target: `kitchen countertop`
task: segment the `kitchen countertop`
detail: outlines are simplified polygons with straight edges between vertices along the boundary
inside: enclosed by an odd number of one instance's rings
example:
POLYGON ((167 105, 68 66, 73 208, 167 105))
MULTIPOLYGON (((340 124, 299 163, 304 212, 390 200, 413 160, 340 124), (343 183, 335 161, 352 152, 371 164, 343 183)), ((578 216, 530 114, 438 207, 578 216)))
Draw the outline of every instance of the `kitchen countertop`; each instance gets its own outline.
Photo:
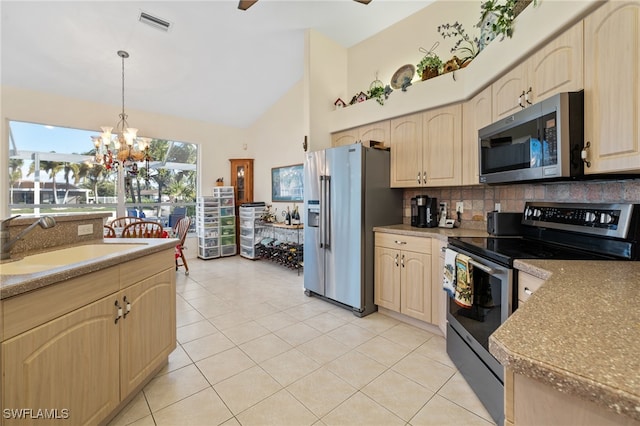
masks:
POLYGON ((577 396, 640 421, 640 327, 640 262, 595 261, 517 260, 513 265, 517 269, 547 280, 489 339, 489 351, 506 367, 519 374, 535 379, 560 391, 577 396))
POLYGON ((437 238, 445 242, 446 242, 449 237, 457 237, 461 236, 474 237, 485 237, 489 234, 484 230, 461 228, 440 228, 436 227, 432 228, 420 228, 405 224, 396 224, 398 225, 378 226, 373 228, 373 232, 383 232, 402 235, 433 238, 437 238))
MULTIPOLYGON (((132 244, 131 249, 80 262, 74 262, 70 260, 68 264, 64 266, 56 267, 40 272, 24 274, 6 275, 2 273, 2 264, 0 264, 0 299, 14 296, 72 278, 103 269, 107 267, 117 265, 127 260, 131 260, 174 247, 179 240, 171 238, 150 238, 146 239, 140 238, 133 239, 129 238, 110 238, 110 239, 86 241, 86 244, 132 244)), ((67 247, 62 246, 55 249, 62 249, 67 247)))

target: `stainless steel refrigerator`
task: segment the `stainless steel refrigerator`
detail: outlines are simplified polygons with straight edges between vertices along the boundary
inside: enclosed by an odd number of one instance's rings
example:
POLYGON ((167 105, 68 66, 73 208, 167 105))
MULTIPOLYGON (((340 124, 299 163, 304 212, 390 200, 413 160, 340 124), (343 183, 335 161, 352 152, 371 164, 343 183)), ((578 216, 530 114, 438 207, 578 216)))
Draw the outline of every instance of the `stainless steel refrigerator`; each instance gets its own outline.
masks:
POLYGON ((304 288, 307 295, 319 296, 350 309, 358 316, 365 316, 377 310, 374 304, 374 242, 373 227, 377 226, 402 223, 402 189, 390 189, 390 157, 388 151, 363 147, 360 143, 307 153, 305 162, 304 199, 305 226, 304 235, 304 288))

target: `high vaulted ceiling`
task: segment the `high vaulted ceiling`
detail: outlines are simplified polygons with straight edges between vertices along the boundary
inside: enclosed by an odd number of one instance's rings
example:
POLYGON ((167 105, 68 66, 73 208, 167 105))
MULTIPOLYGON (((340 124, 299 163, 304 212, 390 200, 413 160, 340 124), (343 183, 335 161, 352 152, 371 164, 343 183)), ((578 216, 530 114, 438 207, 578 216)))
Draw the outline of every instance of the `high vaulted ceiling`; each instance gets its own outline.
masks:
POLYGON ((303 76, 304 31, 313 28, 348 48, 427 6, 430 1, 373 0, 368 6, 349 0, 261 0, 246 11, 237 10, 238 0, 164 1, 4 1, 0 3, 1 20, 1 84, 65 95, 119 106, 121 102, 121 60, 115 52, 126 49, 131 57, 125 60, 125 107, 238 127, 248 127, 303 76), (172 23, 169 31, 165 32, 138 21, 141 11, 172 23))

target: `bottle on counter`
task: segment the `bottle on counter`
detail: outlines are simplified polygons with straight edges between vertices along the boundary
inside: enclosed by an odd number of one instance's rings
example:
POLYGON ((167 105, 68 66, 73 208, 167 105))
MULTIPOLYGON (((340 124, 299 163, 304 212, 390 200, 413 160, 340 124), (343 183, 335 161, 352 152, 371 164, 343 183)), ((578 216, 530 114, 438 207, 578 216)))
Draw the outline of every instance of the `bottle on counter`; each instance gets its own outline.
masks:
POLYGON ((294 225, 299 225, 300 223, 300 218, 298 208, 298 206, 294 205, 293 211, 292 213, 291 224, 294 225))
POLYGON ((288 206, 285 218, 285 224, 287 225, 291 225, 291 220, 292 222, 290 210, 288 206))

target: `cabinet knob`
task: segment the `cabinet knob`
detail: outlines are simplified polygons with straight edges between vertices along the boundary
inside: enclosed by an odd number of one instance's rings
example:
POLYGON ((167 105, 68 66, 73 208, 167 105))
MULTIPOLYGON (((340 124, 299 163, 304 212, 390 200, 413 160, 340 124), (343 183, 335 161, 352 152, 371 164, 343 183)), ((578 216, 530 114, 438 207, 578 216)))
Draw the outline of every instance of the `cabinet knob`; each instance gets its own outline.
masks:
POLYGON ((533 104, 530 102, 529 95, 532 91, 532 89, 530 86, 528 90, 525 94, 525 102, 529 105, 533 104))
POLYGON ((124 311, 123 318, 127 318, 125 317, 130 313, 131 309, 131 305, 130 301, 128 301, 126 296, 123 297, 124 307, 124 311))
POLYGON ((422 173, 418 172, 417 179, 417 183, 420 184, 421 182, 421 174, 422 173))
POLYGON ((589 158, 590 142, 591 141, 587 141, 582 151, 581 152, 581 158, 584 163, 586 167, 590 167, 591 165, 589 158))
POLYGON ((404 269, 405 266, 404 261, 405 255, 404 257, 404 253, 401 258, 401 264, 404 269))
POLYGON ((399 254, 396 254, 395 259, 395 263, 396 267, 399 266, 398 261, 399 254))
POLYGON ((532 295, 533 291, 532 291, 527 287, 524 288, 524 293, 529 296, 532 295))
POLYGON ((522 99, 525 95, 525 91, 523 89, 523 91, 520 95, 517 100, 518 105, 522 108, 523 108, 524 110, 525 106, 522 102, 522 99))
POLYGON ((427 182, 427 175, 426 171, 423 171, 423 184, 426 184, 427 182))

